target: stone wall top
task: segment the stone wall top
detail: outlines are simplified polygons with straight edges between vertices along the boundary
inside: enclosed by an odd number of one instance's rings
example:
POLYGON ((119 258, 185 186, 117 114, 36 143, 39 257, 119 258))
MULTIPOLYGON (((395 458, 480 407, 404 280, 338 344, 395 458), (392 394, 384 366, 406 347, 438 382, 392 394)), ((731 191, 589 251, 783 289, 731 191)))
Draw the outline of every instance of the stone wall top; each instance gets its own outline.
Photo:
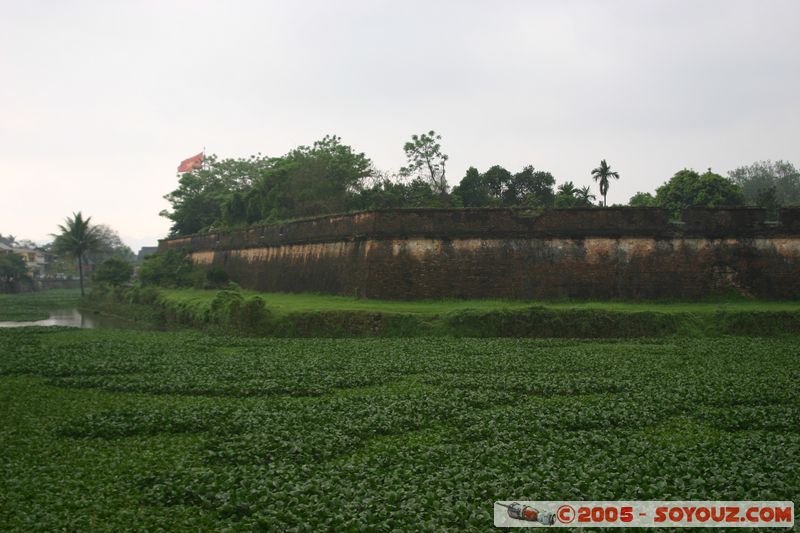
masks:
POLYGON ((781 208, 778 222, 766 222, 766 210, 759 208, 691 208, 683 212, 681 221, 672 221, 668 209, 655 208, 610 207, 537 210, 520 208, 408 209, 394 209, 366 211, 351 214, 333 215, 231 231, 221 231, 159 241, 159 250, 186 248, 190 250, 231 249, 362 239, 440 238, 445 239, 472 238, 536 238, 637 237, 670 238, 685 236, 714 238, 733 237, 742 238, 785 235, 800 236, 800 208, 781 208))

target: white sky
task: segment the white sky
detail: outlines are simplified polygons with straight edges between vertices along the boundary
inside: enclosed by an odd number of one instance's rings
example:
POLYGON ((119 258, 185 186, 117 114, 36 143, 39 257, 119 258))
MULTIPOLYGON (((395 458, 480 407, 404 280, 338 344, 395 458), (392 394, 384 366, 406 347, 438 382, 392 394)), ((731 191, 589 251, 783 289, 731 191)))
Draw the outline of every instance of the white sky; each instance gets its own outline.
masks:
POLYGON ((135 250, 165 235, 170 223, 157 213, 168 206, 161 196, 175 188, 177 162, 203 149, 227 158, 259 152, 275 156, 332 132, 373 159, 379 169, 396 171, 403 163, 402 145, 412 134, 434 129, 442 135, 451 186, 457 184, 470 164, 482 170, 499 163, 514 172, 527 163, 582 186, 590 183, 589 171, 605 157, 622 178, 610 185, 609 202, 624 203, 636 190, 652 190, 681 168, 712 169, 720 173, 763 159, 784 159, 800 164, 800 2, 795 0, 389 1, 38 1, 0 0, 0 233, 46 242, 63 218, 77 210, 115 228, 135 250))

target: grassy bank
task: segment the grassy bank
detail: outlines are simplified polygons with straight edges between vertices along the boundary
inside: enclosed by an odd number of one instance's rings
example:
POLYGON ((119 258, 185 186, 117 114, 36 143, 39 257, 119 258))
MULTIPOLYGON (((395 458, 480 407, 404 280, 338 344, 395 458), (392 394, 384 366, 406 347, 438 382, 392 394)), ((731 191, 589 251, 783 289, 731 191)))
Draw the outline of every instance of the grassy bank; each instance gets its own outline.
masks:
POLYGON ((80 289, 53 289, 43 291, 8 294, 0 294, 0 321, 30 321, 48 319, 50 310, 74 308, 78 306, 80 299, 80 289))
MULTIPOLYGON (((763 312, 800 311, 800 301, 771 301, 744 299, 711 299, 698 302, 676 301, 642 301, 638 302, 604 301, 587 302, 571 301, 549 301, 535 302, 518 300, 470 299, 397 301, 364 299, 341 296, 303 293, 264 293, 247 290, 239 290, 245 299, 260 297, 267 302, 270 310, 277 314, 287 314, 301 312, 334 311, 349 311, 433 315, 467 310, 485 311, 515 310, 529 308, 533 305, 555 310, 595 310, 621 312, 696 313, 737 312, 763 312)), ((216 291, 194 289, 161 289, 161 293, 172 302, 188 304, 194 306, 208 306, 215 297, 216 291)))
POLYGON ((434 336, 476 337, 601 338, 683 335, 695 336, 800 334, 800 302, 775 302, 740 300, 723 300, 694 303, 680 302, 532 302, 489 300, 417 301, 411 302, 365 300, 325 295, 259 293, 248 291, 138 289, 95 289, 85 304, 102 312, 158 322, 173 327, 188 327, 215 332, 284 337, 341 337, 364 336, 403 337, 434 336))
POLYGON ((174 333, 43 329, 0 331, 0 531, 236 530, 241 531, 486 531, 492 528, 492 501, 513 498, 548 500, 795 500, 800 491, 800 390, 796 385, 800 360, 795 339, 679 338, 618 341, 495 339, 266 339, 213 336, 191 331, 174 333))

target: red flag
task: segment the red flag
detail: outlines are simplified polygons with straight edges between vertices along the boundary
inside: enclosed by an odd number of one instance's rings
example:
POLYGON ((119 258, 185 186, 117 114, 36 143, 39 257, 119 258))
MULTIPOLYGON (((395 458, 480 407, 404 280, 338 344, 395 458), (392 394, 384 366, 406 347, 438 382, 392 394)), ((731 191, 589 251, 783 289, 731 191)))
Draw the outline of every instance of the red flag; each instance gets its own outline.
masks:
POLYGON ((182 161, 178 167, 178 172, 190 172, 191 170, 203 168, 202 167, 204 159, 204 153, 202 152, 196 155, 186 159, 182 161))

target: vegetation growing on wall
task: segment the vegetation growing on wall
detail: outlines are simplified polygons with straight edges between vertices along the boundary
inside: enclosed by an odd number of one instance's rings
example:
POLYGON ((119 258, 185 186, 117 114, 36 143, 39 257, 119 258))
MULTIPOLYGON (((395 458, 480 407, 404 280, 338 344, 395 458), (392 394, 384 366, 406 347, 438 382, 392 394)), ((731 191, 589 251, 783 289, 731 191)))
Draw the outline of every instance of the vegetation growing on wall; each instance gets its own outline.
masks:
MULTIPOLYGON (((458 184, 450 191, 446 176, 447 155, 443 149, 441 136, 432 130, 411 138, 403 147, 407 162, 397 176, 376 169, 371 159, 331 134, 309 146, 299 146, 279 158, 259 154, 244 158, 219 158, 213 154, 205 158, 204 165, 181 175, 177 188, 165 196, 173 208, 161 213, 172 221, 170 236, 183 236, 213 230, 222 230, 308 217, 371 209, 437 207, 495 207, 566 208, 595 206, 599 197, 605 206, 610 183, 621 175, 604 160, 590 174, 597 183, 599 195, 588 186, 577 186, 570 179, 558 184, 553 173, 527 165, 515 173, 497 164, 482 172, 471 166, 458 184)), ((709 171, 702 174, 690 169, 680 170, 654 193, 639 192, 630 199, 629 205, 641 207, 665 207, 677 212, 686 207, 757 205, 772 209, 800 202, 800 175, 790 163, 758 163, 731 171, 729 179, 709 171)))

